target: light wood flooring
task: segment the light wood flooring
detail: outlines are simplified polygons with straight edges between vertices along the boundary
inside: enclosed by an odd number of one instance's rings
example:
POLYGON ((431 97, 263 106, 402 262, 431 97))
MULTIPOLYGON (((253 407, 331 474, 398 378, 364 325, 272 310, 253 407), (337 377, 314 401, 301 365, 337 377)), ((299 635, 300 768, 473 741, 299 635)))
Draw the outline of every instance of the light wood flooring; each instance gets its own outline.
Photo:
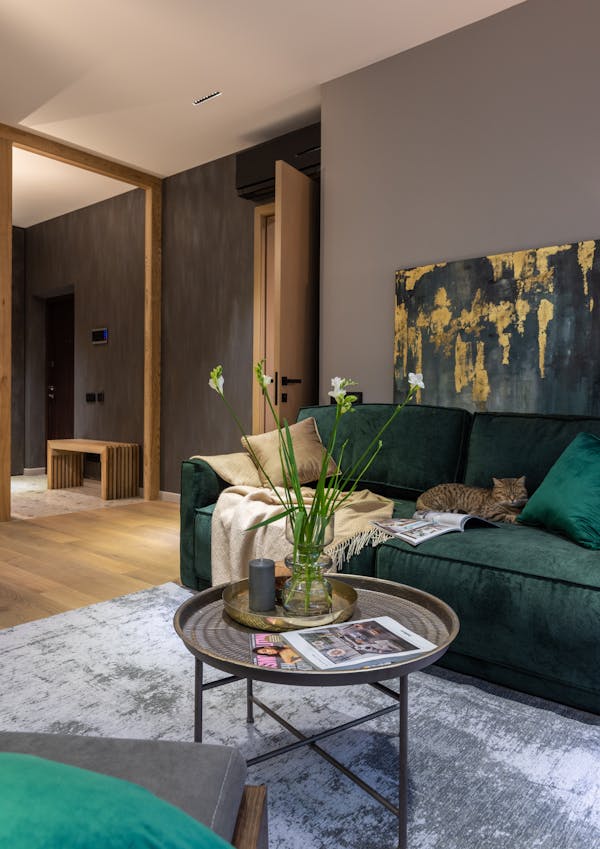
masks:
POLYGON ((27 520, 14 520, 0 524, 0 629, 108 599, 179 579, 179 504, 154 501, 27 520))

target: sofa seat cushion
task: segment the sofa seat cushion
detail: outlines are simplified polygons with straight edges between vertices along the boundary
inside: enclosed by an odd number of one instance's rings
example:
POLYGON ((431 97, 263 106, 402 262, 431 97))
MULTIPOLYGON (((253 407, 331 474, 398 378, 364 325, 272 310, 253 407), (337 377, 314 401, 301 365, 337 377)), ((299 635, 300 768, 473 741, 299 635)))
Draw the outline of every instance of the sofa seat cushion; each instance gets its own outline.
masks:
POLYGON ((414 548, 398 540, 392 540, 379 546, 376 557, 376 577, 415 586, 440 597, 456 611, 461 622, 461 631, 451 650, 466 656, 520 671, 598 694, 595 701, 600 705, 600 681, 595 671, 600 667, 600 566, 598 554, 538 528, 507 524, 495 529, 474 529, 461 533, 444 535, 414 548))
POLYGON ((473 528, 461 533, 446 534, 414 547, 400 540, 392 539, 382 544, 379 550, 394 549, 388 553, 391 559, 404 553, 414 555, 424 563, 440 559, 445 561, 475 568, 510 572, 520 576, 530 576, 551 582, 569 583, 600 590, 600 556, 596 552, 583 549, 571 541, 540 528, 502 523, 496 528, 473 528))
POLYGON ((93 771, 28 754, 0 751, 0 844, 15 849, 95 849, 225 849, 232 846, 200 822, 137 784, 93 771))

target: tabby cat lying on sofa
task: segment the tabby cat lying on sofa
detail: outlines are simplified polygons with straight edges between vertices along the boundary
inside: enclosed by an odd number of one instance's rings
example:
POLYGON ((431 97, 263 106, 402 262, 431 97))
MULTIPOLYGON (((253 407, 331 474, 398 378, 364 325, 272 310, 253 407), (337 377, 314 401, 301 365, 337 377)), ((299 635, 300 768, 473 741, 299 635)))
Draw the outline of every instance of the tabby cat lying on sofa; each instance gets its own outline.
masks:
POLYGON ((490 489, 470 486, 458 483, 447 483, 438 485, 426 491, 417 499, 416 506, 417 510, 432 510, 436 511, 474 514, 494 521, 515 522, 517 516, 528 500, 524 477, 499 479, 493 478, 493 485, 490 489))

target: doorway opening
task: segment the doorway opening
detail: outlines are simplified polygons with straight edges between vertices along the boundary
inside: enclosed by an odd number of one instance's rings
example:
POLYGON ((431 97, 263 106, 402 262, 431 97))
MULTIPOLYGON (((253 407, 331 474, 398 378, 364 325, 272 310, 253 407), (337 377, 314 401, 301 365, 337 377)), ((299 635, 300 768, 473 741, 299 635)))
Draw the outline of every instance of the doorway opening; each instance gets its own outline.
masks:
POLYGON ((74 294, 47 299, 45 313, 46 335, 46 401, 45 406, 46 440, 72 438, 74 434, 74 294))
POLYGON ((161 259, 162 182, 159 177, 89 152, 72 147, 58 140, 3 123, 0 127, 0 329, 0 444, 5 449, 0 451, 0 522, 9 522, 11 517, 11 455, 11 435, 12 341, 11 325, 12 316, 13 147, 123 182, 143 190, 145 198, 144 229, 144 402, 143 476, 145 500, 155 500, 159 497, 160 477, 160 437, 161 259))

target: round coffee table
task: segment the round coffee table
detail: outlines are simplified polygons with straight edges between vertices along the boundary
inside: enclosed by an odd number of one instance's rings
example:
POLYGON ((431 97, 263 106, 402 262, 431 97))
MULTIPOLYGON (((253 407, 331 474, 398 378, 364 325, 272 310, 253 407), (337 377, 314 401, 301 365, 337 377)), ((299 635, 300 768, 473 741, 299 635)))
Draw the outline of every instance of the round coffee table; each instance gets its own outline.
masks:
POLYGON ((175 629, 195 659, 195 741, 202 742, 203 692, 211 688, 242 679, 247 681, 247 722, 254 722, 254 705, 258 706, 295 736, 298 741, 272 750, 247 761, 249 766, 307 745, 341 771, 395 815, 399 821, 398 849, 405 849, 407 842, 407 701, 409 673, 429 666, 441 657, 458 634, 460 622, 453 610, 441 600, 423 591, 389 581, 350 575, 338 574, 335 579, 350 584, 357 592, 357 602, 351 621, 388 615, 434 644, 436 648, 419 656, 381 666, 356 669, 302 671, 265 668, 253 665, 250 642, 252 630, 234 621, 225 613, 222 596, 225 584, 200 592, 181 605, 174 617, 175 629), (254 695, 252 685, 255 680, 287 685, 318 687, 361 684, 369 684, 393 699, 394 703, 350 722, 306 736, 254 695), (318 745, 318 741, 394 710, 399 712, 399 784, 397 805, 387 799, 318 745), (203 682, 203 663, 230 674, 216 681, 203 682), (396 678, 399 683, 398 692, 381 682, 396 678))

